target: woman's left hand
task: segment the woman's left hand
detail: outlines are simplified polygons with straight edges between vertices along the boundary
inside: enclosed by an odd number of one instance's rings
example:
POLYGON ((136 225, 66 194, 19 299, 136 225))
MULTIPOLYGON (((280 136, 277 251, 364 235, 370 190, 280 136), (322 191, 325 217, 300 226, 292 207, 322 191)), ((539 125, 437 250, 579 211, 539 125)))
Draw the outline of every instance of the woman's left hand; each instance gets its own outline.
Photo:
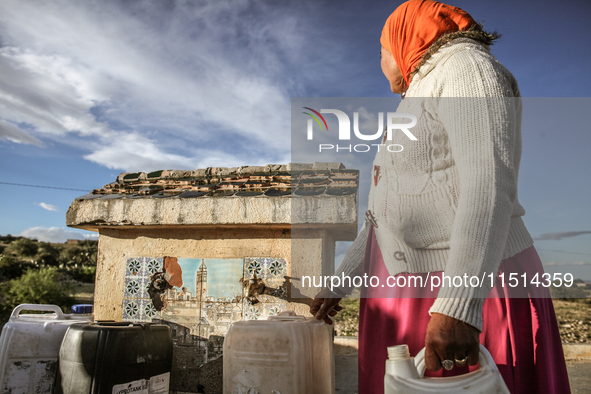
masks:
POLYGON ((324 288, 316 295, 310 306, 310 313, 314 315, 316 319, 320 320, 324 320, 326 324, 332 325, 333 323, 332 319, 328 316, 335 316, 337 312, 342 310, 344 308, 338 304, 342 299, 337 297, 340 297, 328 289, 328 288, 324 288))
POLYGON ((454 318, 438 313, 433 313, 427 327, 425 342, 425 362, 427 370, 436 371, 441 369, 443 360, 451 360, 456 366, 463 366, 466 362, 470 365, 477 365, 479 358, 479 332, 475 327, 454 318))

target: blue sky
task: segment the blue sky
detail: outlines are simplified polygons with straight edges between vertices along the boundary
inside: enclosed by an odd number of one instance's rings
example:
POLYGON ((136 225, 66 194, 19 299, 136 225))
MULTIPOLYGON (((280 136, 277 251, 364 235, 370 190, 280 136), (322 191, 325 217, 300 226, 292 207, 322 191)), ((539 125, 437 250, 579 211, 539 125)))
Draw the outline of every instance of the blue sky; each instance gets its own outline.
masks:
POLYGON ((189 292, 194 296, 197 294, 196 289, 197 274, 200 268, 203 261, 207 271, 207 296, 218 298, 226 298, 230 300, 242 294, 243 289, 241 284, 235 278, 243 276, 243 259, 211 259, 189 258, 179 258, 177 263, 181 266, 183 283, 182 287, 186 287, 189 292))
MULTIPOLYGON (((384 22, 400 1, 214 1, 58 1, 3 0, 0 4, 0 190, 0 234, 19 234, 55 241, 92 234, 65 227, 65 212, 74 198, 114 180, 120 172, 290 162, 290 97, 394 97, 379 67, 379 37, 384 22), (6 185, 12 183, 79 189, 75 191, 6 185)), ((558 104, 571 111, 577 122, 560 122, 562 115, 546 116, 536 124, 537 114, 531 115, 529 132, 524 126, 524 151, 520 181, 520 199, 527 212, 525 219, 546 265, 587 275, 591 261, 590 190, 589 181, 591 134, 584 117, 589 111, 591 80, 588 74, 591 1, 474 1, 462 0, 449 3, 464 9, 489 29, 497 29, 504 35, 491 51, 517 77, 523 97, 567 98, 532 104, 551 113, 558 104)))

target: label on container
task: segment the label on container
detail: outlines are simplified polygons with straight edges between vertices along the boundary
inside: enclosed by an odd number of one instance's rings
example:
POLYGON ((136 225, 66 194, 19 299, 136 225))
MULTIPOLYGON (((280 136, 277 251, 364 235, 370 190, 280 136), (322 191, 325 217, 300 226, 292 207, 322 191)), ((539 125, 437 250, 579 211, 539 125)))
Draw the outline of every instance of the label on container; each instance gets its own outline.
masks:
POLYGON ((169 389, 170 373, 168 372, 163 374, 162 374, 151 377, 149 383, 149 394, 169 394, 169 389))
POLYGON ((112 394, 149 394, 149 381, 142 379, 126 383, 113 386, 112 394))
POLYGON ((151 377, 150 380, 143 379, 123 384, 113 386, 112 394, 168 394, 169 390, 170 372, 151 377))

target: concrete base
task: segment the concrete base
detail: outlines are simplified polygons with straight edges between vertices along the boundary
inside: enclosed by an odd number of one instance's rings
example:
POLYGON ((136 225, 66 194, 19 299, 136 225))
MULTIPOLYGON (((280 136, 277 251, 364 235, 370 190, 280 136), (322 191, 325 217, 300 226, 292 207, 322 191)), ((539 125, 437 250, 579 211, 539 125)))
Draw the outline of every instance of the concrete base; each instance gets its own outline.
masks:
POLYGON ((574 362, 567 362, 567 367, 571 389, 571 393, 575 394, 584 393, 591 393, 591 361, 585 360, 586 361, 574 362))
POLYGON ((563 343, 563 349, 566 360, 591 360, 591 344, 569 344, 563 343))
POLYGON ((348 354, 335 354, 335 394, 357 394, 358 390, 358 359, 356 351, 354 353, 348 354))

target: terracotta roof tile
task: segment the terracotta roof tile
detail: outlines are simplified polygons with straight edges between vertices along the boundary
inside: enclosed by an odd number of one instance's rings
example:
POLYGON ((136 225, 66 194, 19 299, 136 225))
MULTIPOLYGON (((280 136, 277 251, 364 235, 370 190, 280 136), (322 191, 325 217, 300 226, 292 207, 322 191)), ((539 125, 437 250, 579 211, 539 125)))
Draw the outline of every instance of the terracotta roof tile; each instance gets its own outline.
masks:
POLYGON ((355 193, 358 187, 359 171, 347 169, 340 163, 291 163, 286 165, 272 164, 264 166, 212 167, 190 171, 180 170, 162 170, 149 172, 121 173, 115 181, 76 199, 81 200, 100 198, 112 199, 120 198, 194 198, 207 196, 212 197, 253 196, 281 197, 292 194, 304 196, 327 194, 328 195, 346 195, 355 193))

